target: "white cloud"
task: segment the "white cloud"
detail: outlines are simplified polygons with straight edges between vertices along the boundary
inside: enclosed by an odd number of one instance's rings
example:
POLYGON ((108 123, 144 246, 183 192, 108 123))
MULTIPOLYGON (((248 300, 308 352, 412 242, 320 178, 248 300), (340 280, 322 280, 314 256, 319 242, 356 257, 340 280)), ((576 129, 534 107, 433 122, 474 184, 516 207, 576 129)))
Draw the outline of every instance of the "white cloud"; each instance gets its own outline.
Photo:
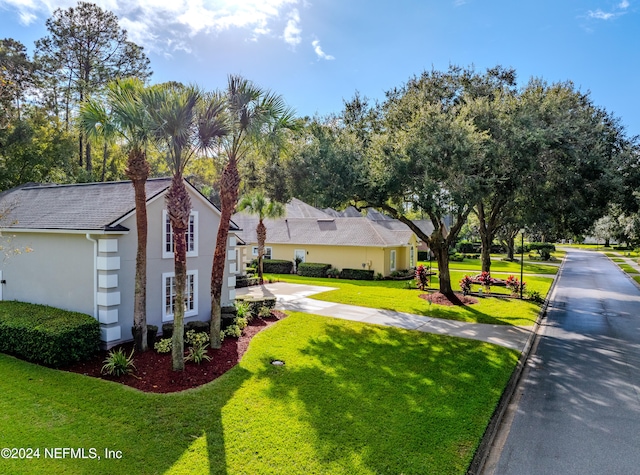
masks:
POLYGON ((333 60, 336 59, 332 56, 325 53, 322 49, 318 40, 314 40, 312 43, 315 52, 319 59, 329 60, 333 60))
POLYGON ((285 28, 284 33, 284 41, 292 46, 295 46, 301 42, 301 28, 299 27, 300 19, 299 13, 297 9, 293 9, 289 15, 289 19, 285 28))
POLYGON ((627 10, 631 3, 627 0, 623 0, 615 6, 613 11, 607 12, 603 11, 602 9, 590 10, 587 13, 587 17, 591 19, 600 20, 606 21, 615 19, 627 13, 626 9, 627 10))
MULTIPOLYGON (((119 18, 121 26, 128 31, 131 40, 142 45, 151 50, 164 50, 168 47, 175 49, 177 45, 198 34, 216 33, 231 29, 246 30, 248 39, 271 34, 270 24, 289 18, 283 39, 290 44, 297 44, 301 41, 300 16, 296 7, 302 0, 111 0, 93 0, 97 5, 116 14, 119 18)), ((77 0, 0 0, 0 6, 17 13, 22 23, 29 24, 37 18, 48 18, 55 9, 60 8, 64 9, 77 4, 77 0)))
POLYGON ((614 17, 617 16, 613 13, 606 13, 599 9, 595 10, 597 11, 588 11, 588 14, 589 18, 605 20, 609 20, 614 17))
POLYGON ((454 6, 457 7, 461 6, 467 3, 466 0, 454 0, 454 6))

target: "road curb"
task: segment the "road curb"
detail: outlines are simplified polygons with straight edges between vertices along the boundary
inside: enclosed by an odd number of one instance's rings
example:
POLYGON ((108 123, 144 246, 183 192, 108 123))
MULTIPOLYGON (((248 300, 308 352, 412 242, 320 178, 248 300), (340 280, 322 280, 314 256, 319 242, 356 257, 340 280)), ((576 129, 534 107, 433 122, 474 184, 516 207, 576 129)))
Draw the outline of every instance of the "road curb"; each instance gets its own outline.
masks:
POLYGON ((546 315, 551 301, 555 291, 556 284, 562 273, 566 260, 565 256, 545 300, 519 359, 516 367, 509 380, 493 413, 480 443, 466 473, 469 475, 478 475, 482 472, 507 409, 514 395, 516 389, 519 383, 535 341, 538 336, 538 331, 542 320, 546 315))

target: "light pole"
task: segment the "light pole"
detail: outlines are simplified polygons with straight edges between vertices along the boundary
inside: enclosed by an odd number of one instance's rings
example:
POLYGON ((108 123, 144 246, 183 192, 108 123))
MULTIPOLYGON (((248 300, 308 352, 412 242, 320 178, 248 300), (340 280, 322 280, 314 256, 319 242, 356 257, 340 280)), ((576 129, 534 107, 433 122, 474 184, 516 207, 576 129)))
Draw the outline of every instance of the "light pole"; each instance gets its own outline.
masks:
POLYGON ((521 235, 521 269, 520 276, 521 274, 520 285, 520 298, 522 301, 523 297, 523 274, 524 252, 524 228, 520 229, 521 235))

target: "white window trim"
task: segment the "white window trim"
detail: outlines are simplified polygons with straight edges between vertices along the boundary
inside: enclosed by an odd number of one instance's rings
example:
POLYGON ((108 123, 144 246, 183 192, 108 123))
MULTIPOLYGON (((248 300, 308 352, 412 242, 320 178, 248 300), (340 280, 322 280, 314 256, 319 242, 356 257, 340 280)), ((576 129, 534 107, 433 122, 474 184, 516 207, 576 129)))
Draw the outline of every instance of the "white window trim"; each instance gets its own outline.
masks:
MULTIPOLYGON (((175 273, 173 272, 162 273, 162 322, 168 322, 173 321, 174 314, 167 314, 166 303, 167 298, 166 289, 166 278, 175 278, 175 273)), ((198 313, 198 270, 187 271, 187 277, 193 276, 194 290, 194 295, 193 310, 186 311, 184 316, 187 317, 196 316, 198 313)))
MULTIPOLYGON (((264 254, 263 258, 266 259, 272 259, 273 254, 272 247, 270 246, 265 246, 264 250, 264 254), (271 257, 267 257, 268 254, 271 257)), ((257 258, 258 254, 258 246, 252 246, 252 256, 257 258)))
MULTIPOLYGON (((169 218, 167 210, 162 210, 162 257, 165 259, 173 258, 174 254, 173 251, 167 251, 167 242, 166 225, 169 218)), ((194 240, 193 251, 187 251, 186 256, 189 257, 198 257, 198 233, 199 235, 198 211, 194 211, 192 210, 190 214, 190 218, 193 217, 194 227, 194 240)))
POLYGON ((416 266, 415 257, 415 249, 412 245, 410 248, 410 267, 412 268, 416 266))
POLYGON ((396 250, 391 250, 390 253, 390 271, 392 272, 396 270, 397 264, 397 255, 396 250))

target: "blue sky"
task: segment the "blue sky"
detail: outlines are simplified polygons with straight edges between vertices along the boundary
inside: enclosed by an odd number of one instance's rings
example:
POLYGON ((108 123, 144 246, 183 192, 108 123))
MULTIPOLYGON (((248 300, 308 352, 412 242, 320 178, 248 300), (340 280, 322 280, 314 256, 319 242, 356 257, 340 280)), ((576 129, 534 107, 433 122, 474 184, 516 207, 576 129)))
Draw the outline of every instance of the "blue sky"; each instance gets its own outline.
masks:
MULTIPOLYGON (((208 90, 224 87, 228 74, 239 74, 280 94, 301 115, 337 113, 356 90, 372 99, 382 99, 386 90, 400 85, 427 68, 446 69, 450 63, 484 69, 498 64, 516 69, 520 85, 526 83, 531 76, 541 77, 550 82, 571 80, 583 91, 590 91, 594 101, 620 118, 629 135, 640 134, 640 0, 558 0, 554 1, 406 0, 387 1, 369 0, 100 0, 94 3, 117 14, 132 40, 145 47, 154 72, 153 83, 171 80, 198 84, 208 90)), ((77 2, 52 0, 0 0, 0 37, 16 38, 32 50, 34 41, 47 33, 44 24, 55 8, 68 8, 77 2)))

